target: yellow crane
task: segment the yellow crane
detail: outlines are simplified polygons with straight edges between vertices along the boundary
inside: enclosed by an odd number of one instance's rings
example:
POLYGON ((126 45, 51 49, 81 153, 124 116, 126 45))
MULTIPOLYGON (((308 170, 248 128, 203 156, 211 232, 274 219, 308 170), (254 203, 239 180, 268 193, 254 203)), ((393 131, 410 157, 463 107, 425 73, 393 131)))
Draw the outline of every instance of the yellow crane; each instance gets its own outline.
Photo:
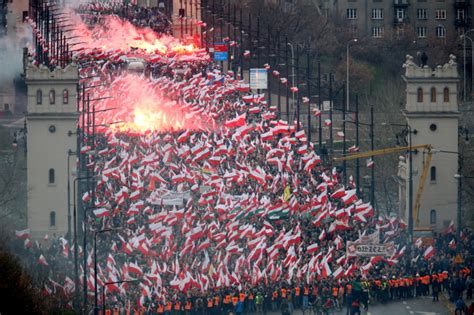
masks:
POLYGON ((429 168, 431 162, 432 156, 432 146, 428 144, 419 144, 421 145, 416 145, 400 147, 388 148, 358 153, 355 153, 340 157, 337 157, 333 159, 336 162, 341 161, 345 161, 363 158, 367 158, 375 156, 384 155, 395 153, 399 153, 405 151, 410 151, 421 149, 426 153, 423 160, 423 167, 418 187, 416 194, 415 202, 413 208, 413 221, 417 227, 419 224, 419 210, 421 206, 421 197, 424 190, 425 183, 428 176, 429 168))

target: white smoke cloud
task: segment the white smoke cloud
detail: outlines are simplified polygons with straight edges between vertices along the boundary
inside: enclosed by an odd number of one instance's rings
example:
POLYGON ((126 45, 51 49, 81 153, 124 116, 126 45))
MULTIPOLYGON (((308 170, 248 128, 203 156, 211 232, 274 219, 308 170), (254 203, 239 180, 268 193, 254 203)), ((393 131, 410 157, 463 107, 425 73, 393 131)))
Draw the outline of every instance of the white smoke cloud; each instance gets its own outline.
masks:
POLYGON ((17 26, 16 32, 10 31, 7 35, 0 38, 0 83, 13 80, 14 78, 19 76, 23 71, 23 61, 22 59, 24 47, 31 47, 32 37, 32 32, 30 27, 26 25, 17 26))

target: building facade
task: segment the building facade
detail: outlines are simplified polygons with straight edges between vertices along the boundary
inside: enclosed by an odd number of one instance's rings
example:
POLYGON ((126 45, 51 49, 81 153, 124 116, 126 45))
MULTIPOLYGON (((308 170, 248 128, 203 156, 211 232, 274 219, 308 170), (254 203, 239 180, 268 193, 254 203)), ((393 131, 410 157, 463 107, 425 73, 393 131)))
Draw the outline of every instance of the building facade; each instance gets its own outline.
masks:
POLYGON ((72 64, 63 69, 56 68, 52 71, 44 66, 33 66, 30 61, 25 61, 25 79, 27 86, 27 127, 28 131, 27 152, 27 197, 28 227, 31 231, 32 237, 36 239, 41 238, 47 233, 50 237, 58 237, 66 234, 68 229, 68 221, 71 215, 68 211, 67 180, 72 188, 72 182, 69 175, 75 163, 73 157, 69 157, 68 150, 75 151, 76 141, 75 133, 78 114, 76 109, 77 103, 78 70, 76 65, 72 64), (68 158, 72 158, 69 164, 68 158))
POLYGON ((415 36, 417 41, 421 42, 430 39, 444 40, 452 36, 458 36, 471 27, 472 8, 470 0, 342 0, 322 0, 321 4, 325 12, 337 12, 351 23, 356 34, 363 36, 375 38, 382 38, 386 36, 393 36, 405 32, 412 32, 415 36))
MULTIPOLYGON (((457 190, 458 180, 454 177, 458 172, 458 126, 459 116, 457 94, 457 87, 459 80, 455 57, 451 55, 449 62, 432 70, 429 66, 421 67, 415 64, 410 55, 405 63, 405 73, 403 78, 406 83, 406 105, 403 112, 406 118, 411 134, 411 145, 430 144, 433 148, 433 152, 421 198, 421 206, 418 216, 418 220, 414 219, 415 227, 430 227, 438 231, 446 229, 451 221, 456 222, 456 213, 458 200, 457 190)), ((412 156, 413 182, 413 203, 427 157, 423 150, 413 152, 412 156)), ((399 204, 409 205, 409 160, 408 154, 404 159, 400 161, 399 175, 404 183, 401 192, 405 193, 406 202, 399 204)), ((404 209, 408 219, 408 207, 404 209)))

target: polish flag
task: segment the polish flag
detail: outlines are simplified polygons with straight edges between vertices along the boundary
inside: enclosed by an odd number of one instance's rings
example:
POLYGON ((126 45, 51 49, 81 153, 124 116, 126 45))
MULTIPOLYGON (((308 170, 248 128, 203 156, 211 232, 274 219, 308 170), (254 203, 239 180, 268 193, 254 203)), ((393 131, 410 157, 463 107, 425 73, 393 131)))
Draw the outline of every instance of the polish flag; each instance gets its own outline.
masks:
POLYGON ((138 275, 142 275, 143 273, 142 269, 135 263, 130 263, 128 267, 128 272, 138 274, 138 275))
POLYGON ((26 230, 15 231, 15 236, 20 239, 27 239, 31 237, 30 230, 31 229, 24 229, 26 230))
POLYGON ((359 147, 358 147, 354 145, 348 148, 348 152, 351 153, 359 152, 359 147))
POLYGON ((290 91, 293 93, 297 93, 299 91, 298 87, 294 86, 290 88, 290 91))
POLYGON ((39 264, 44 266, 48 266, 48 264, 44 256, 41 254, 38 260, 38 262, 39 264))
POLYGON ((104 208, 101 208, 97 209, 93 211, 94 215, 98 218, 102 218, 103 217, 109 216, 109 214, 110 214, 108 209, 104 208))
POLYGON ((454 239, 452 239, 449 243, 449 245, 448 243, 449 248, 454 249, 452 250, 456 249, 456 243, 454 239))
POLYGON ((266 70, 270 70, 271 66, 270 65, 266 63, 265 65, 264 63, 264 67, 266 70))
POLYGON ((225 122, 225 127, 230 128, 234 128, 244 126, 246 123, 246 113, 243 113, 242 115, 235 117, 235 118, 225 122))
POLYGON ((340 188, 333 193, 331 194, 331 198, 334 199, 339 199, 343 198, 346 194, 345 188, 343 187, 340 188))
POLYGON ((360 270, 363 272, 361 273, 367 274, 369 271, 373 266, 371 262, 369 262, 369 263, 365 265, 360 267, 360 270))
POLYGON ((370 158, 369 160, 368 158, 366 164, 367 168, 373 168, 374 164, 374 161, 370 158))
POLYGON ((328 261, 324 261, 321 266, 322 277, 325 278, 326 278, 332 274, 332 272, 327 262, 328 261))
POLYGON ((318 109, 316 108, 312 110, 312 115, 316 117, 322 116, 321 115, 321 111, 318 109))
POLYGON ((272 72, 273 76, 278 77, 280 75, 279 71, 275 70, 272 72))
POLYGON ((308 104, 310 100, 309 99, 308 97, 303 97, 302 100, 303 104, 308 104))
POLYGON ((248 84, 243 83, 239 83, 236 88, 239 92, 245 93, 250 91, 250 85, 248 84))
POLYGON ((423 257, 425 260, 429 260, 433 257, 435 253, 435 249, 430 245, 425 251, 423 255, 423 257))
POLYGON ((247 58, 250 57, 251 54, 249 50, 245 50, 243 54, 243 56, 247 58))
POLYGON ((177 143, 181 143, 186 142, 190 135, 190 131, 188 130, 187 130, 181 134, 177 139, 177 143))
POLYGON ((329 119, 325 119, 324 124, 326 126, 331 126, 332 125, 332 121, 329 119))
POLYGON ((318 249, 319 248, 317 243, 315 243, 307 247, 307 251, 306 251, 308 254, 316 252, 318 249))
POLYGON ((344 132, 340 131, 338 131, 336 135, 338 136, 336 137, 343 138, 344 138, 344 132))
POLYGON ((357 201, 357 194, 356 196, 357 189, 354 189, 346 191, 345 196, 342 197, 342 201, 343 201, 345 205, 348 205, 356 201, 357 201))
POLYGON ((280 78, 280 80, 281 84, 285 84, 285 86, 288 82, 287 78, 280 78))
POLYGON ((332 275, 336 280, 342 277, 344 273, 343 267, 341 265, 332 275))

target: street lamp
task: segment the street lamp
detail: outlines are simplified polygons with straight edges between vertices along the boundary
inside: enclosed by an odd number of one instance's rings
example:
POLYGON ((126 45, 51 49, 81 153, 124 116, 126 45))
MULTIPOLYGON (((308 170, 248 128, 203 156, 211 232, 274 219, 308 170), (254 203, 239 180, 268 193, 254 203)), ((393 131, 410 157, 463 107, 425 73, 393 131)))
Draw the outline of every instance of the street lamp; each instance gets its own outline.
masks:
POLYGON ((348 41, 346 47, 346 110, 349 111, 349 103, 350 105, 349 97, 350 83, 349 74, 350 69, 349 65, 350 59, 350 52, 349 50, 351 41, 352 42, 357 43, 358 39, 356 38, 355 38, 348 41))
MULTIPOLYGON (((466 39, 467 35, 471 32, 474 32, 474 29, 470 29, 462 35, 463 39, 463 82, 463 98, 464 104, 466 101, 466 39)), ((472 45, 471 48, 472 50, 472 45)))
MULTIPOLYGON (((93 178, 90 176, 86 176, 84 177, 78 177, 73 180, 73 216, 74 230, 73 228, 74 234, 74 256, 75 288, 76 302, 77 304, 79 299, 78 296, 79 281, 78 262, 78 254, 77 231, 77 209, 76 186, 76 182, 81 180, 93 178)), ((84 281, 86 281, 86 271, 84 268, 84 281)), ((86 248, 83 248, 84 253, 84 257, 86 257, 86 248)), ((84 212, 85 214, 85 209, 84 212)), ((85 230, 84 233, 85 235, 85 230)))
POLYGON ((118 231, 123 229, 121 228, 108 228, 110 229, 105 229, 97 231, 95 231, 94 236, 94 307, 94 314, 97 315, 98 313, 98 297, 97 276, 97 236, 98 234, 112 231, 118 231))
MULTIPOLYGON (((295 87, 295 65, 294 50, 293 46, 291 43, 287 42, 287 44, 290 48, 291 55, 292 61, 292 87, 295 87)), ((292 105, 294 111, 295 103, 295 92, 292 92, 292 105)), ((289 112, 287 112, 288 120, 289 123, 290 121, 289 117, 289 112)), ((298 125, 297 128, 299 127, 298 125)))
POLYGON ((398 135, 403 136, 408 136, 409 156, 409 168, 408 173, 409 171, 408 194, 409 192, 408 201, 408 228, 410 240, 412 243, 413 239, 413 231, 414 227, 413 218, 413 161, 412 138, 412 134, 417 134, 417 130, 412 128, 408 123, 404 125, 402 124, 392 124, 382 123, 382 126, 392 125, 393 126, 400 126, 406 128, 398 135))

